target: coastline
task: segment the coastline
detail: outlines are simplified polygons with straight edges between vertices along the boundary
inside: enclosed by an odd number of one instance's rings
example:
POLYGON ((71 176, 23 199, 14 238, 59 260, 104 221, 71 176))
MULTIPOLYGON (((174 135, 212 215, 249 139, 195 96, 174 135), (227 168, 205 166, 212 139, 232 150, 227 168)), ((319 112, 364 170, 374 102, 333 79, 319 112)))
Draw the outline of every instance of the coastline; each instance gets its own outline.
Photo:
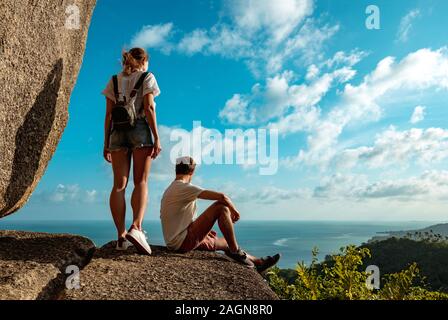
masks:
MULTIPOLYGON (((299 261, 310 262, 312 258, 311 252, 314 247, 319 247, 319 258, 324 259, 326 255, 338 252, 340 248, 348 244, 361 245, 376 236, 378 232, 390 230, 403 226, 402 222, 389 223, 345 221, 262 221, 244 220, 236 224, 236 230, 241 242, 241 246, 250 252, 261 256, 278 252, 282 253, 282 258, 279 264, 280 268, 294 268, 299 261)), ((30 221, 21 221, 10 219, 1 219, 0 224, 0 230, 4 229, 40 232, 78 234, 90 239, 99 247, 113 240, 115 236, 113 222, 109 220, 46 221, 42 220, 30 221)), ((160 224, 157 220, 147 220, 144 225, 149 235, 151 245, 164 245, 160 224)), ((426 227, 430 225, 425 222, 405 223, 404 226, 412 229, 418 227, 426 227)))

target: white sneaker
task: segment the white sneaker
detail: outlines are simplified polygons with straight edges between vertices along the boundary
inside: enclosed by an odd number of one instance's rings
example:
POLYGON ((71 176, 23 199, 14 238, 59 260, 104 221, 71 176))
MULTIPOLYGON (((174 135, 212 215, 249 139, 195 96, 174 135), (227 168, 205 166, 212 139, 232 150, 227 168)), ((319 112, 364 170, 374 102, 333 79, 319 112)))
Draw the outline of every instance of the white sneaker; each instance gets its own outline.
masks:
POLYGON ((116 246, 116 250, 121 251, 126 251, 130 246, 134 245, 125 238, 123 238, 118 240, 117 239, 116 246))
POLYGON ((150 247, 147 241, 147 238, 144 232, 141 231, 134 228, 132 228, 126 235, 126 239, 130 241, 136 248, 140 253, 144 254, 151 255, 152 252, 150 247))

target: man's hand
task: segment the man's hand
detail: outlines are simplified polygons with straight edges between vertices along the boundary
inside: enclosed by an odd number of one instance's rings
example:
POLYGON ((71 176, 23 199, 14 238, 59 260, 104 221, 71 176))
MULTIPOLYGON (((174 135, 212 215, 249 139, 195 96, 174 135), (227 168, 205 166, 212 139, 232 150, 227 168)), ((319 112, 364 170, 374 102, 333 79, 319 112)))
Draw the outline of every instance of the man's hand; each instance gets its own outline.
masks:
POLYGON ((240 218, 240 213, 236 210, 231 210, 231 216, 232 220, 234 223, 238 221, 240 218))
POLYGON ((231 212, 231 216, 232 220, 234 223, 238 221, 240 218, 240 214, 231 200, 227 195, 224 195, 223 198, 223 203, 227 205, 229 208, 231 212))
POLYGON ((217 235, 216 231, 212 230, 210 231, 209 232, 209 236, 215 238, 217 237, 217 235))
POLYGON ((231 213, 231 218, 234 223, 238 221, 240 218, 240 214, 231 200, 228 196, 220 192, 213 191, 209 190, 203 190, 198 196, 199 199, 212 200, 214 200, 223 204, 228 207, 231 213))

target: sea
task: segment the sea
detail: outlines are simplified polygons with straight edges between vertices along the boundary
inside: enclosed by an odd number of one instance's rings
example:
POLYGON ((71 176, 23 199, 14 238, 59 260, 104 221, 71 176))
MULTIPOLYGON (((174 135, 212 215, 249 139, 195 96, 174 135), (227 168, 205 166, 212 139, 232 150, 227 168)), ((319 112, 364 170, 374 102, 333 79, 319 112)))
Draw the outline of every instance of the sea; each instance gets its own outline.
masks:
MULTIPOLYGON (((318 259, 323 260, 326 255, 337 253, 340 248, 351 244, 360 245, 366 242, 379 233, 385 233, 389 231, 408 230, 420 229, 434 224, 434 222, 364 222, 342 221, 240 221, 235 225, 237 237, 240 246, 248 252, 256 256, 264 256, 279 253, 283 256, 277 265, 281 268, 294 268, 299 261, 309 264, 312 258, 312 249, 316 247, 319 251, 318 259)), ((90 238, 98 248, 110 241, 115 240, 116 234, 113 222, 108 220, 94 221, 50 221, 46 220, 32 221, 18 221, 1 219, 0 224, 0 230, 16 230, 40 232, 77 234, 90 238)), ((143 223, 151 245, 163 245, 163 239, 160 221, 150 220, 143 223)))

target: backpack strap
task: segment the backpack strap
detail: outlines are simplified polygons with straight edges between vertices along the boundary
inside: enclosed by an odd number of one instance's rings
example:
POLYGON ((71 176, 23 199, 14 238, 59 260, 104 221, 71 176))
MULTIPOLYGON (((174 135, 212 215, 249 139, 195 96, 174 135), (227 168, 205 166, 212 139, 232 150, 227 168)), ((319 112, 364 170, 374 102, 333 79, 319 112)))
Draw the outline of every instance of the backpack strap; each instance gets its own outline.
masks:
POLYGON ((113 88, 116 101, 117 103, 119 100, 118 83, 117 75, 113 75, 112 79, 113 83, 113 88))
POLYGON ((142 85, 144 80, 147 76, 150 73, 148 72, 144 72, 140 77, 136 83, 132 91, 131 92, 130 97, 132 98, 136 95, 138 90, 141 86, 142 85))

